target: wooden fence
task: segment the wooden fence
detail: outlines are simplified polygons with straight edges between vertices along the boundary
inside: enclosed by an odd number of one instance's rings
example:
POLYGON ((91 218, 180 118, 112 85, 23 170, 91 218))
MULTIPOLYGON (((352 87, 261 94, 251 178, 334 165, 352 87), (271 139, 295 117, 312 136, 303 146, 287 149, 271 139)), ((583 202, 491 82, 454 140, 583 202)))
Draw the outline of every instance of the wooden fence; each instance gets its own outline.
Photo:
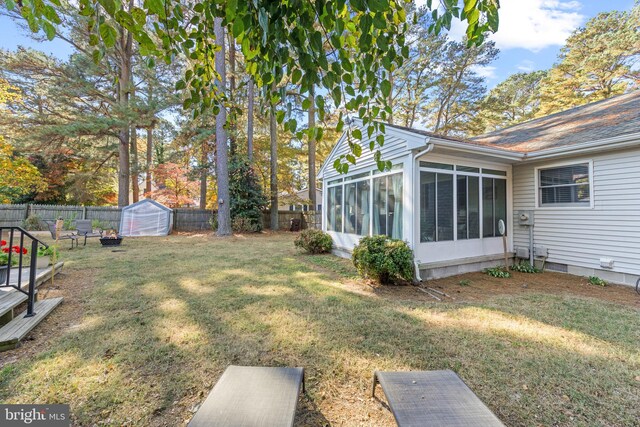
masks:
POLYGON ((215 212, 212 210, 187 208, 175 208, 173 211, 173 226, 174 230, 181 231, 208 230, 212 229, 211 221, 215 212))
MULTIPOLYGON (((72 221, 78 219, 86 219, 99 221, 101 228, 119 228, 121 213, 121 208, 106 206, 79 206, 27 204, 23 205, 0 205, 0 226, 23 226, 25 219, 36 215, 40 220, 52 220, 60 218, 72 221)), ((217 213, 212 210, 188 208, 175 208, 173 212, 173 230, 182 231, 211 230, 212 219, 217 213)), ((321 213, 314 211, 279 211, 279 230, 289 230, 292 219, 301 219, 303 228, 321 228, 321 213)), ((267 230, 270 226, 270 212, 266 210, 263 214, 263 224, 267 230)))

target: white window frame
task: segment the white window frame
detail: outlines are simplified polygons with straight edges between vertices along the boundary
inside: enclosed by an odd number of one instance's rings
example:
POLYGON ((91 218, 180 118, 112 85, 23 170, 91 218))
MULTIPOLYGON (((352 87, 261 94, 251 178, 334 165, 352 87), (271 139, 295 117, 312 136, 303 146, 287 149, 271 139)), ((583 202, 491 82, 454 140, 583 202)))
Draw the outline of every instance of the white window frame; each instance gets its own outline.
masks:
POLYGON ((589 159, 585 160, 575 160, 542 165, 534 168, 534 186, 535 208, 537 210, 541 210, 558 209, 563 210, 584 209, 594 209, 595 205, 594 194, 593 167, 593 159, 589 159), (541 205, 540 194, 540 170, 551 169, 566 166, 570 166, 583 164, 588 163, 589 185, 589 204, 550 204, 545 206, 541 205))
MULTIPOLYGON (((325 231, 347 235, 360 237, 371 236, 373 228, 373 216, 370 214, 369 223, 369 232, 365 235, 361 235, 345 232, 345 205, 346 185, 363 181, 369 181, 370 187, 369 192, 370 208, 372 208, 373 194, 373 180, 379 178, 397 174, 406 174, 403 163, 393 164, 391 170, 382 172, 376 169, 369 168, 351 171, 343 176, 341 181, 328 184, 329 181, 334 181, 341 178, 336 178, 328 179, 326 184, 327 204, 328 206, 329 189, 336 187, 342 187, 342 198, 341 216, 342 218, 341 231, 328 230, 329 218, 329 209, 324 209, 324 217, 327 227, 325 231), (367 176, 362 176, 355 179, 350 179, 352 176, 363 175, 367 172, 367 176)), ((403 193, 403 209, 405 209, 404 195, 403 193)), ((403 233, 404 235, 404 226, 403 233)))
POLYGON ((418 199, 415 206, 418 206, 415 211, 418 219, 418 243, 427 245, 440 243, 455 242, 469 242, 486 239, 496 239, 501 237, 483 237, 483 230, 484 224, 483 211, 482 184, 483 178, 487 178, 502 179, 506 181, 506 190, 507 188, 506 201, 507 223, 508 229, 506 235, 509 236, 513 220, 510 220, 509 214, 512 201, 512 196, 509 191, 510 187, 511 174, 508 168, 501 165, 490 166, 480 165, 473 165, 457 162, 450 163, 450 161, 435 159, 434 163, 450 164, 454 166, 453 170, 433 168, 422 166, 418 163, 416 180, 419 182, 420 178, 420 172, 432 172, 452 175, 454 180, 453 193, 453 202, 454 216, 453 221, 454 231, 453 240, 448 240, 429 242, 420 242, 419 207, 419 198, 422 196, 418 190, 418 199), (458 239, 457 232, 458 222, 457 213, 457 190, 456 179, 458 175, 479 177, 479 237, 471 239, 458 239), (462 166, 478 168, 480 172, 469 172, 456 170, 458 166, 462 166), (484 172, 483 169, 505 172, 505 175, 497 175, 484 172))

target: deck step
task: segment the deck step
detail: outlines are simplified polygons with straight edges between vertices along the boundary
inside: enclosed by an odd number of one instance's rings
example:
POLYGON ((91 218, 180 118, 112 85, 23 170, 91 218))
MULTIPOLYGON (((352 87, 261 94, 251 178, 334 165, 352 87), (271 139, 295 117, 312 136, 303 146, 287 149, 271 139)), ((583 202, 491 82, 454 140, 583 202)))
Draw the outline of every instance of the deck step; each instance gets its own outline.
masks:
POLYGON ((15 317, 15 318, 0 329, 0 351, 10 350, 17 347, 20 341, 63 301, 61 296, 56 298, 50 298, 42 300, 36 302, 34 306, 35 315, 31 317, 25 317, 26 311, 15 317))
POLYGON ((0 320, 7 313, 27 300, 28 296, 25 294, 16 290, 8 290, 10 291, 0 292, 0 320))

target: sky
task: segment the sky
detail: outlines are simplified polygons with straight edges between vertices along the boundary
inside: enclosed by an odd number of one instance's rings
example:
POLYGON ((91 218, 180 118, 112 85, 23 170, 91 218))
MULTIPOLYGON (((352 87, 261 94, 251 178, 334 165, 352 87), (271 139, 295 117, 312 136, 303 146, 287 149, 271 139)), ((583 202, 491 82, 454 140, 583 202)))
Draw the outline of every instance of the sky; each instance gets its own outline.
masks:
MULTIPOLYGON (((487 85, 490 89, 513 73, 547 69, 551 67, 556 60, 561 47, 572 32, 600 12, 614 10, 631 10, 634 0, 501 0, 499 31, 490 38, 495 41, 500 53, 499 57, 492 65, 476 70, 487 79, 487 85)), ((61 58, 66 58, 72 51, 68 44, 61 40, 39 42, 34 40, 12 20, 4 16, 0 16, 0 48, 14 50, 19 46, 32 47, 61 58)), ((455 39, 460 39, 464 33, 464 25, 455 21, 449 36, 455 39)), ((425 0, 418 0, 417 4, 424 4, 425 0)))

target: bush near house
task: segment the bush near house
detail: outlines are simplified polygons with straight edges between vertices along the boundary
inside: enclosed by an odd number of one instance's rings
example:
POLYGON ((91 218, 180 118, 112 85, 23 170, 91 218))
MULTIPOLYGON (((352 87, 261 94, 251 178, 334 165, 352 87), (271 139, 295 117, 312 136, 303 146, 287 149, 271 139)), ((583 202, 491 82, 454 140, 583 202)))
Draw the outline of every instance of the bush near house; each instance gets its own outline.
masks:
POLYGON ((412 281, 414 273, 413 262, 413 253, 405 241, 393 239, 380 235, 379 236, 363 237, 353 251, 353 262, 359 273, 364 277, 372 278, 383 284, 400 284, 404 282, 412 281))
POLYGON ((302 230, 294 242, 295 247, 301 248, 312 254, 330 253, 333 243, 332 239, 330 235, 320 230, 312 229, 302 230))

